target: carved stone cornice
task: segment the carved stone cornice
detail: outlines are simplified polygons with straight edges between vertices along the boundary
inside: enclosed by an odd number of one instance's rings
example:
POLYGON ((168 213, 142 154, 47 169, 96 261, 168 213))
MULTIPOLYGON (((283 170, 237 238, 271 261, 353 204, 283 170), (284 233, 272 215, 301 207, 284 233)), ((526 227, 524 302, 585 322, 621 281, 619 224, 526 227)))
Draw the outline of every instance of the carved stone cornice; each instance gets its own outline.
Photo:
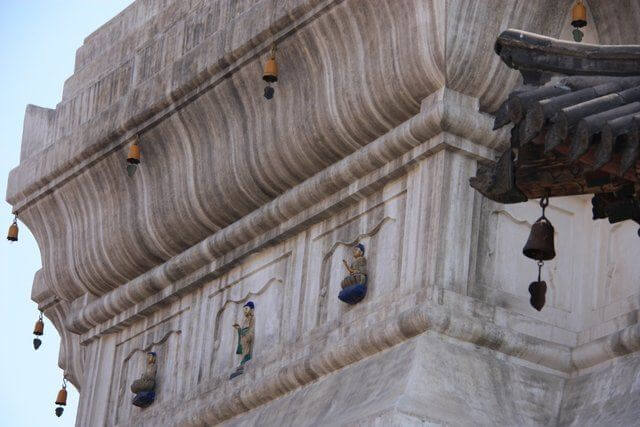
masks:
POLYGON ((201 242, 118 288, 98 298, 82 297, 75 303, 73 313, 67 320, 67 327, 77 333, 83 333, 95 326, 112 319, 100 333, 104 333, 133 314, 118 316, 148 299, 150 304, 145 304, 145 311, 154 311, 153 307, 173 293, 198 286, 224 273, 246 256, 272 242, 281 240, 331 213, 336 206, 344 208, 355 195, 381 186, 421 158, 443 149, 466 152, 469 156, 487 160, 495 154, 485 146, 496 146, 506 143, 506 132, 502 137, 491 130, 491 117, 473 110, 474 100, 442 89, 424 101, 422 112, 380 138, 322 171, 238 221, 206 238, 201 242), (467 139, 472 135, 484 143, 475 145, 467 139))
MULTIPOLYGON (((495 55, 489 55, 495 36, 504 28, 515 27, 557 37, 567 18, 557 11, 557 0, 522 1, 423 0, 262 0, 238 14, 226 15, 215 8, 240 2, 201 2, 191 11, 180 0, 135 31, 146 46, 127 45, 136 38, 124 36, 100 57, 100 49, 115 21, 89 38, 78 54, 76 73, 67 84, 61 105, 54 110, 29 107, 26 113, 22 163, 11 173, 6 197, 39 242, 43 268, 32 298, 42 304, 56 303, 57 309, 45 312, 62 332, 64 326, 88 340, 126 324, 144 308, 152 312, 162 301, 178 293, 186 293, 269 242, 281 239, 342 207, 349 196, 361 194, 404 171, 418 159, 443 149, 455 149, 484 160, 506 141, 491 131, 491 119, 484 111, 494 111, 519 81, 518 73, 503 66, 495 55), (262 99, 261 64, 272 41, 277 40, 281 78, 272 101, 262 99), (140 133, 143 162, 133 179, 124 172, 125 146, 140 133), (154 43, 165 36, 185 50, 173 53, 165 63, 155 63, 154 43), (227 19, 212 30, 198 33, 199 18, 217 14, 227 19), (114 92, 103 95, 97 88, 110 86, 114 92)), ((596 26, 603 15, 611 24, 599 32, 602 43, 631 43, 639 10, 618 10, 608 1, 590 3, 596 26)), ((63 333, 63 364, 81 379, 82 356, 72 332, 63 333)))
MULTIPOLYGON (((420 31, 422 15, 406 17, 402 10, 377 8, 374 2, 360 5, 357 9, 379 19, 353 19, 348 1, 326 11, 278 44, 282 75, 277 98, 268 103, 261 97, 260 50, 247 43, 254 55, 235 63, 235 73, 226 68, 214 77, 207 91, 181 88, 187 101, 175 114, 165 118, 166 111, 153 107, 157 102, 143 102, 135 91, 113 106, 114 118, 103 114, 98 122, 90 121, 79 127, 76 134, 25 160, 12 174, 10 187, 9 197, 16 205, 22 221, 30 227, 43 248, 43 272, 59 297, 69 302, 86 293, 102 295, 158 265, 259 208, 278 195, 405 121, 419 110, 421 101, 440 85, 435 75, 440 66, 432 51, 437 44, 413 43, 414 32, 401 32, 400 27, 420 31), (132 180, 123 173, 122 136, 105 144, 106 126, 128 122, 138 132, 133 108, 122 104, 129 99, 145 118, 159 114, 164 119, 141 135, 143 163, 132 180), (372 35, 366 41, 395 51, 402 68, 385 62, 385 50, 374 50, 365 55, 341 55, 342 49, 353 52, 363 51, 357 33, 372 35), (49 183, 46 171, 59 161, 84 165, 84 170, 71 165, 66 182, 49 183), (27 207, 31 185, 24 180, 33 180, 42 197, 27 207), (82 158, 73 157, 82 140, 94 148, 84 148, 82 158), (390 31, 408 39, 398 42, 388 37, 390 31), (375 86, 392 77, 398 84, 375 86), (345 87, 354 97, 334 97, 336 93, 345 93, 345 87), (300 100, 313 99, 313 106, 300 100), (376 28, 381 25, 386 29, 383 34, 376 28), (32 170, 44 172, 37 178, 32 170)), ((159 83, 171 78, 160 74, 146 87, 156 95, 175 101, 159 83)), ((214 39, 202 42, 225 52, 229 51, 214 39)), ((201 46, 202 60, 214 58, 201 46)), ((127 130, 123 137, 136 133, 127 130)), ((407 2, 407 6, 425 8, 407 2)))
MULTIPOLYGON (((166 53, 152 50, 162 38, 164 46, 176 37, 191 37, 201 16, 215 16, 223 2, 205 3, 191 11, 177 3, 140 26, 138 33, 151 38, 145 49, 132 51, 126 31, 102 57, 93 53, 114 22, 90 36, 78 55, 80 65, 66 86, 64 100, 54 114, 29 108, 25 122, 26 156, 9 177, 8 199, 37 238, 43 253, 43 273, 59 298, 71 301, 85 294, 103 295, 177 255, 198 242, 252 212, 299 183, 391 130, 418 112, 421 101, 443 85, 476 100, 480 111, 493 111, 519 79, 517 73, 502 66, 497 58, 485 54, 480 44, 490 45, 503 24, 500 19, 485 20, 500 10, 512 26, 526 29, 534 25, 555 36, 562 17, 541 4, 522 7, 512 0, 502 0, 495 7, 463 0, 443 2, 404 0, 392 8, 382 1, 262 0, 246 11, 225 9, 226 18, 187 43, 166 62, 166 53), (99 64, 107 68, 105 61, 131 64, 130 83, 109 97, 111 104, 83 104, 100 101, 100 93, 80 95, 104 80, 92 81, 99 64), (273 39, 278 40, 281 77, 275 100, 267 103, 261 96, 260 68, 263 56, 273 39), (143 163, 133 180, 123 173, 124 146, 140 131, 143 163), (174 34, 170 22, 183 29, 174 34), (150 60, 162 54, 164 63, 150 60)), ((483 136, 476 138, 469 122, 464 132, 480 144, 483 136)))

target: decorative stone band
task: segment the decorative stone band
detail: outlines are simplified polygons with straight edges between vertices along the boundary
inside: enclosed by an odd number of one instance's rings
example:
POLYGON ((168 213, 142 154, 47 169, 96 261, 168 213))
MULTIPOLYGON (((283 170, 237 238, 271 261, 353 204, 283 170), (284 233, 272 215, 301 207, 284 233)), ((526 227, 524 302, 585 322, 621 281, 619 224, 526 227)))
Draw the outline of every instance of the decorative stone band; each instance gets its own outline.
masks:
POLYGON ((431 306, 410 309, 397 314, 390 314, 387 318, 344 337, 340 342, 319 353, 305 356, 277 369, 276 374, 261 365, 251 365, 252 374, 234 382, 216 382, 217 387, 209 387, 209 391, 197 390, 180 401, 175 402, 172 407, 152 408, 144 415, 148 417, 162 416, 165 412, 174 414, 174 422, 179 425, 191 425, 216 424, 259 406, 342 368, 428 331, 440 333, 456 339, 486 347, 501 353, 550 367, 555 370, 565 372, 570 366, 570 352, 567 347, 551 343, 502 328, 482 319, 462 316, 458 313, 453 313, 440 306, 431 306))
POLYGON ((640 322, 623 329, 585 344, 573 349, 571 358, 573 367, 581 370, 590 368, 611 359, 629 354, 640 350, 640 322))
MULTIPOLYGON (((444 84, 438 43, 431 43, 431 37, 443 38, 429 18, 444 12, 430 2, 405 0, 403 8, 387 8, 384 0, 367 1, 349 0, 330 3, 336 6, 312 19, 312 11, 304 14, 298 24, 311 18, 308 24, 287 34, 266 31, 243 48, 246 55, 243 61, 226 49, 244 36, 216 32, 210 41, 170 67, 180 81, 195 69, 203 83, 171 96, 168 110, 156 110, 156 99, 164 99, 182 84, 169 83, 163 68, 141 92, 133 90, 106 113, 72 131, 73 137, 59 141, 25 160, 12 174, 8 192, 23 220, 43 249, 43 271, 57 296, 70 302, 86 293, 101 296, 120 286, 239 219, 348 154, 369 143, 418 113, 421 101, 444 84), (280 89, 295 96, 280 97, 276 108, 261 97, 262 41, 277 39, 279 52, 287 56, 289 65, 281 68, 287 83, 280 89), (125 140, 140 132, 141 155, 150 163, 131 181, 123 169, 125 140), (27 197, 29 182, 38 183, 35 188, 41 198, 27 207, 27 197), (62 164, 66 165, 55 180, 49 180, 48 173, 62 164), (381 46, 362 55, 353 54, 371 43, 381 46), (143 123, 136 122, 138 109, 147 111, 143 123), (385 60, 390 48, 394 53, 394 61, 385 60), (358 97, 334 95, 346 91, 358 97), (86 148, 86 158, 75 153, 86 148), (168 197, 170 189, 181 197, 168 197), (179 106, 180 114, 169 114, 179 106), (167 214, 153 215, 161 209, 167 214), (225 51, 231 56, 220 59, 225 51), (384 84, 391 78, 395 84, 384 84)), ((261 21, 304 1, 273 0, 274 10, 262 10, 258 1, 233 29, 239 33, 260 27, 243 19, 249 15, 261 21)), ((492 104, 483 103, 483 109, 490 112, 492 104)), ((278 26, 292 17, 288 12, 278 26)), ((247 3, 225 0, 226 4, 247 3)))
MULTIPOLYGON (((12 204, 14 212, 19 212, 76 176, 111 152, 128 143, 132 137, 162 121, 201 94, 243 67, 246 63, 267 51, 273 42, 277 42, 303 27, 342 0, 261 0, 258 4, 237 18, 232 25, 217 32, 186 54, 175 59, 172 66, 167 66, 153 77, 135 87, 116 99, 110 106, 79 124, 80 120, 73 108, 67 115, 71 123, 79 123, 62 136, 53 140, 42 140, 43 134, 37 138, 27 138, 22 144, 42 145, 41 149, 23 147, 23 150, 38 152, 35 156, 23 160, 19 166, 11 171, 7 191, 7 200, 12 204), (239 28, 251 30, 239 32, 239 28)), ((30 128, 39 129, 45 125, 43 135, 52 137, 56 132, 48 127, 54 125, 56 111, 37 107, 27 108, 25 119, 25 128, 30 135, 30 128)), ((89 108, 84 106, 75 110, 86 112, 89 108)), ((85 94, 82 98, 94 98, 85 94)))
MULTIPOLYGON (((98 115, 68 129, 70 135, 27 157, 12 174, 8 195, 43 249, 43 271, 57 296, 71 302, 85 293, 100 296, 120 286, 240 218, 355 149, 375 139, 417 113, 420 101, 443 84, 479 99, 483 111, 493 111, 516 83, 518 74, 500 64, 498 58, 480 50, 477 37, 456 37, 477 27, 484 40, 493 39, 499 25, 514 16, 508 9, 500 10, 501 19, 483 19, 496 13, 496 8, 464 0, 459 8, 442 8, 439 2, 403 0, 403 8, 389 8, 384 0, 358 1, 258 0, 230 26, 202 35, 200 20, 188 24, 204 39, 185 56, 159 69, 98 115), (316 104, 300 103, 299 97, 281 97, 274 115, 260 113, 267 105, 259 94, 262 84, 256 81, 268 45, 275 38, 281 53, 287 52, 286 85, 280 87, 290 93, 312 93, 316 104), (123 144, 140 132, 142 156, 153 160, 135 180, 129 180, 122 171, 123 144), (217 173, 211 174, 197 166, 210 162, 217 173), (180 192, 181 198, 166 198, 168 188, 180 192), (230 164, 227 150, 237 151, 238 157, 230 164), (154 217, 156 203, 168 214, 154 217), (239 192, 244 197, 224 198, 224 194, 239 192), (333 96, 346 90, 358 97, 333 96), (394 61, 387 60, 389 51, 394 51, 394 61), (77 215, 74 210, 81 207, 85 214, 77 215), (171 234, 179 226, 185 233, 171 234), (471 8, 476 14, 460 13, 471 8), (350 78, 355 69, 360 78, 350 78), (180 106, 180 114, 170 114, 180 106)), ((538 14, 558 19, 544 8, 534 8, 516 16, 524 26, 543 23, 553 32, 558 27, 538 14)), ((464 134, 482 134, 482 129, 476 130, 470 116, 464 134)), ((25 124, 39 137, 41 128, 25 124)), ((219 2, 194 2, 208 7, 219 2)), ((152 63, 156 55, 143 53, 152 63)), ((136 56, 134 68, 141 65, 136 56)))
POLYGON ((118 317, 108 328, 115 327, 129 316, 117 316, 154 295, 151 305, 144 308, 146 312, 153 312, 156 304, 175 293, 184 293, 226 272, 243 258, 267 244, 290 236, 354 200, 353 195, 382 185, 397 176, 413 163, 444 148, 465 152, 469 155, 482 160, 494 159, 495 153, 489 148, 505 144, 506 134, 492 132, 492 118, 477 111, 477 101, 446 89, 442 89, 425 100, 420 113, 371 143, 327 168, 248 215, 205 239, 201 242, 122 286, 92 301, 81 298, 73 302, 73 310, 66 323, 69 330, 80 334, 110 319, 118 317), (326 194, 335 194, 327 199, 326 194))

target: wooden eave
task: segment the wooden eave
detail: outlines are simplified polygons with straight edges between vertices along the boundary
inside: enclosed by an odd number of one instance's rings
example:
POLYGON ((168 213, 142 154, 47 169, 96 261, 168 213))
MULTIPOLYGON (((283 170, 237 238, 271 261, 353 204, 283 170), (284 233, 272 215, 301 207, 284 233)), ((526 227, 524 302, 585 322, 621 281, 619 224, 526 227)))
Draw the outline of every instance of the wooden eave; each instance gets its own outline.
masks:
POLYGON ((477 177, 471 178, 471 185, 488 198, 501 203, 515 203, 534 198, 594 194, 594 218, 608 217, 612 222, 627 219, 640 220, 640 46, 600 46, 569 42, 515 30, 507 30, 498 37, 495 50, 507 65, 522 71, 525 82, 537 84, 547 80, 556 72, 568 76, 542 86, 526 86, 512 92, 496 113, 494 129, 512 123, 511 144, 495 164, 479 166, 477 177))

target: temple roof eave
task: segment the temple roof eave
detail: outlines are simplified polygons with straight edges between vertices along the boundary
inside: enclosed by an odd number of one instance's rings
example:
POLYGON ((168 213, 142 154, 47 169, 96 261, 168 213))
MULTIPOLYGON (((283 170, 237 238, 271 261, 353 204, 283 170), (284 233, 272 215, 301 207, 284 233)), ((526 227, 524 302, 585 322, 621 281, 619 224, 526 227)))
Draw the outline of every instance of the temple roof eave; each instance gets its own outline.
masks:
POLYGON ((589 45, 565 41, 516 30, 507 30, 498 37, 495 51, 508 66, 521 71, 526 83, 533 84, 513 90, 496 113, 494 130, 512 123, 510 146, 495 164, 480 167, 477 176, 471 179, 471 185, 488 198, 501 203, 515 203, 534 198, 594 194, 593 205, 594 219, 607 218, 612 222, 630 219, 640 222, 640 180, 638 176, 640 153, 640 46, 609 46, 589 45), (551 74, 559 72, 569 76, 540 86, 551 74))

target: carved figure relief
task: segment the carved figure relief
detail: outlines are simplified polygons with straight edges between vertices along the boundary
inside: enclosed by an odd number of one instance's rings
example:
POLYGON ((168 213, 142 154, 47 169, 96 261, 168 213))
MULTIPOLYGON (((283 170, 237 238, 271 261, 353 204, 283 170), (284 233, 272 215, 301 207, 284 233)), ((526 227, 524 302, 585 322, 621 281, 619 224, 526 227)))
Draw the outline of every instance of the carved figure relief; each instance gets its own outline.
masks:
POLYGON ((148 407, 155 399, 155 389, 156 383, 155 379, 157 371, 156 360, 156 352, 147 352, 147 364, 146 369, 143 375, 132 383, 131 387, 131 391, 136 394, 132 401, 133 405, 140 407, 148 407))
POLYGON ((363 244, 358 243, 354 245, 352 251, 353 257, 353 261, 350 265, 343 259, 343 263, 348 273, 348 275, 342 280, 341 285, 342 289, 337 297, 342 301, 349 304, 355 304, 359 302, 365 297, 367 290, 367 263, 364 255, 365 249, 363 244))
POLYGON ((240 365, 236 369, 230 376, 231 379, 244 373, 244 366, 252 357, 254 339, 255 327, 254 311, 255 307, 254 302, 250 301, 244 305, 243 310, 244 318, 241 326, 235 323, 233 326, 236 330, 238 335, 238 344, 236 350, 236 354, 241 355, 240 365))

